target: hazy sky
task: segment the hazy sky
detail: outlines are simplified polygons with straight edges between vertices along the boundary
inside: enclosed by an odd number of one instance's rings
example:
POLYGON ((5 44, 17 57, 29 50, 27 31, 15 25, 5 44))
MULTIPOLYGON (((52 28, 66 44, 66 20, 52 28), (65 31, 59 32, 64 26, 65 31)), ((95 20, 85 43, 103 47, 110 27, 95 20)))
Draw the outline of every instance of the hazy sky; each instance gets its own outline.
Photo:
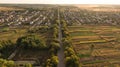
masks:
POLYGON ((30 3, 33 4, 31 3, 36 4, 34 3, 41 4, 120 4, 120 0, 0 0, 0 3, 28 3, 28 4, 30 3))

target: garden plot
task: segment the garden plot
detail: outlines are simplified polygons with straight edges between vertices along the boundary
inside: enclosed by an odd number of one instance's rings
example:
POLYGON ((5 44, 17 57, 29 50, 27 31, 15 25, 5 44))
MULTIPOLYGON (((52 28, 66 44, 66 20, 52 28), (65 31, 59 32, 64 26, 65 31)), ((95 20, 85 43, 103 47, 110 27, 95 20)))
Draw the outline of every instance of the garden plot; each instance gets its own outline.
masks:
POLYGON ((70 35, 73 36, 95 36, 96 34, 90 31, 74 31, 76 32, 71 32, 70 35))
POLYGON ((81 26, 77 27, 73 26, 68 28, 70 29, 69 30, 72 37, 72 42, 74 49, 75 50, 77 55, 80 57, 80 61, 83 67, 102 67, 111 65, 116 66, 120 64, 120 60, 118 59, 120 59, 119 55, 120 57, 120 49, 119 51, 120 43, 120 37, 119 39, 120 28, 118 27, 110 26, 83 26, 85 27, 81 26), (88 27, 88 29, 86 28, 88 27))
MULTIPOLYGON (((95 49, 95 50, 93 50, 93 52, 92 52, 92 56, 100 56, 100 57, 113 57, 112 60, 114 57, 113 56, 120 56, 120 50, 117 49, 113 49, 112 48, 110 49, 110 48, 101 48, 101 49, 95 49)), ((116 58, 116 57, 115 58, 116 58)))

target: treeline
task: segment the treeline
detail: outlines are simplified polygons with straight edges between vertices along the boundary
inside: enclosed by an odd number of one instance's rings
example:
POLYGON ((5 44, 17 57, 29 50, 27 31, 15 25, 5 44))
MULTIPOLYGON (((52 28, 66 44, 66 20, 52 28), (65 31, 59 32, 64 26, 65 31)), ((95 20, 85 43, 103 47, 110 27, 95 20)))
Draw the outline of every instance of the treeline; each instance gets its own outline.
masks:
MULTIPOLYGON (((28 35, 20 37, 17 39, 16 43, 12 43, 12 41, 11 40, 3 41, 5 40, 1 41, 0 42, 0 67, 19 67, 19 65, 15 64, 14 61, 6 60, 15 49, 19 49, 16 47, 19 47, 25 49, 33 49, 37 50, 35 49, 40 50, 48 50, 49 49, 47 45, 45 43, 39 36, 35 35, 34 35, 30 34, 32 35, 28 35)), ((32 67, 32 64, 27 63, 29 64, 24 64, 21 66, 26 67, 32 67)))
POLYGON ((48 31, 49 29, 49 27, 47 26, 38 26, 40 27, 36 27, 32 29, 28 30, 28 33, 44 33, 48 31))
POLYGON ((44 66, 45 67, 57 67, 57 66, 59 62, 57 55, 57 53, 60 48, 58 37, 58 35, 59 31, 58 33, 59 26, 59 22, 57 21, 55 21, 51 27, 50 30, 51 28, 51 32, 50 45, 50 50, 49 50, 51 54, 51 57, 48 59, 47 60, 44 66))
POLYGON ((0 67, 14 67, 14 62, 13 61, 9 61, 1 58, 7 58, 11 53, 14 49, 15 47, 13 43, 12 44, 11 40, 5 40, 7 41, 3 40, 1 41, 0 42, 0 67))
POLYGON ((17 42, 17 46, 20 46, 24 48, 25 49, 47 49, 47 46, 43 40, 37 35, 29 35, 25 36, 18 38, 17 42))
POLYGON ((74 50, 72 46, 72 44, 69 33, 67 27, 66 23, 63 19, 61 22, 62 30, 62 35, 63 39, 62 39, 64 50, 65 57, 65 61, 66 67, 79 67, 79 59, 77 55, 76 55, 74 50))
MULTIPOLYGON (((20 67, 20 66, 15 64, 14 61, 2 59, 0 59, 0 67, 20 67)), ((23 67, 32 67, 32 65, 28 63, 29 64, 25 64, 21 66, 23 67)))
POLYGON ((9 40, 5 40, 7 41, 3 40, 1 41, 0 42, 0 58, 7 58, 11 53, 11 51, 12 53, 15 48, 15 44, 11 42, 13 41, 9 40))

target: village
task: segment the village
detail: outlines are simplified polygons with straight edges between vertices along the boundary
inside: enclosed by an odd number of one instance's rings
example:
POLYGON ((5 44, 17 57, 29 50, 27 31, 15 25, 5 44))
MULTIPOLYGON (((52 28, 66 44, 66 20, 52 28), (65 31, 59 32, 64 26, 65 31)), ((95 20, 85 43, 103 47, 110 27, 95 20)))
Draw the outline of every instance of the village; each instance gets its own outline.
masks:
POLYGON ((120 23, 119 18, 120 20, 120 15, 119 6, 116 6, 112 5, 112 7, 111 7, 100 5, 96 7, 89 7, 85 8, 74 5, 43 5, 35 4, 29 5, 31 4, 17 5, 18 4, 12 5, 13 4, 9 5, 0 5, 0 67, 112 67, 119 67, 120 65, 120 34, 120 26, 119 28, 120 23))

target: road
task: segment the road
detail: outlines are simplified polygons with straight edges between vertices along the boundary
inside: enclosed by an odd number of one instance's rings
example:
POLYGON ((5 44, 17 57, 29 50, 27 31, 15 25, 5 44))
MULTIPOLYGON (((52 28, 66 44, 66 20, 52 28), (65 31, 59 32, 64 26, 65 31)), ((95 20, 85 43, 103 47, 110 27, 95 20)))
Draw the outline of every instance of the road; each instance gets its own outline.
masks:
POLYGON ((58 9, 58 16, 59 28, 58 38, 60 43, 60 50, 58 52, 58 58, 59 60, 58 67, 65 67, 64 58, 64 51, 62 41, 62 37, 61 26, 59 13, 59 7, 58 9))

